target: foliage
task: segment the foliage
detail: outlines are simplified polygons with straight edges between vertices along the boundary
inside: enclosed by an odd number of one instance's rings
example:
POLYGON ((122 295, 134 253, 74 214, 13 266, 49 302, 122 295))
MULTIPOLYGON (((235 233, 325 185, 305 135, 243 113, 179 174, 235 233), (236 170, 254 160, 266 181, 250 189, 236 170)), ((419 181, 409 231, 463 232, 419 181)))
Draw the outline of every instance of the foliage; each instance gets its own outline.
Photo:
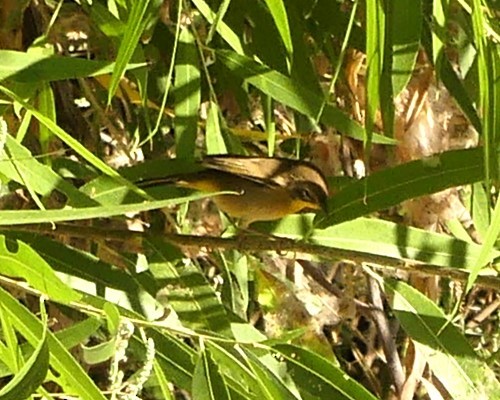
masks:
POLYGON ((7 2, 0 16, 0 111, 0 170, 2 199, 0 214, 0 400, 27 398, 35 393, 50 399, 61 393, 83 399, 124 398, 265 399, 373 399, 405 394, 417 398, 500 398, 498 374, 499 279, 495 263, 500 254, 499 149, 500 57, 498 11, 493 1, 316 1, 172 0, 102 1, 7 2), (328 213, 292 215, 276 222, 252 224, 254 231, 236 234, 228 222, 223 229, 206 216, 187 211, 189 201, 206 208, 210 194, 190 193, 172 186, 143 190, 133 182, 198 170, 195 160, 206 154, 258 152, 301 159, 315 144, 308 132, 331 131, 358 149, 368 169, 373 148, 397 153, 398 96, 411 86, 424 63, 479 135, 481 146, 423 154, 392 163, 360 180, 329 178, 334 194, 329 198, 328 213), (393 211, 403 202, 430 196, 460 185, 481 244, 455 220, 448 221, 449 234, 410 227, 393 211), (366 54, 361 95, 354 90, 348 71, 352 54, 366 54), (457 293, 442 289, 437 296, 418 285, 418 270, 441 279, 443 288, 456 287, 457 293), (278 265, 295 268, 295 260, 305 269, 306 288, 278 273, 278 265), (484 301, 497 306, 479 323, 473 317, 478 303, 487 310, 484 301), (394 321, 401 325, 397 338, 383 336, 380 323, 392 327, 394 321), (335 265, 346 276, 326 279, 324 264, 335 265), (389 267, 407 271, 394 277, 374 273, 389 267), (383 289, 385 302, 376 303, 375 287, 383 289), (334 301, 336 318, 322 316, 334 301), (144 233, 130 227, 138 223, 149 227, 144 233), (293 120, 293 131, 285 129, 283 120, 293 120), (166 215, 146 211, 167 208, 166 215), (392 351, 378 342, 399 346, 392 351), (341 265, 338 260, 349 260, 354 266, 341 265), (352 110, 360 104, 361 118, 352 110), (363 332, 367 319, 375 321, 363 332), (209 235, 218 229, 224 237, 209 235))

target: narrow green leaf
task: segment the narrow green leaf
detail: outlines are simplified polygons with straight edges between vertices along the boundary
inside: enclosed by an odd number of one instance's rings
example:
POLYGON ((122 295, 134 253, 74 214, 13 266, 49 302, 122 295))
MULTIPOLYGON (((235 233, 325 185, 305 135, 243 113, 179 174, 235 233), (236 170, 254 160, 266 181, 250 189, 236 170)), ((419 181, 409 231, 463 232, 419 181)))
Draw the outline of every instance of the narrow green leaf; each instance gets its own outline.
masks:
MULTIPOLYGON (((318 96, 293 80, 280 73, 254 61, 248 57, 242 56, 230 51, 220 50, 216 52, 217 56, 230 70, 250 83, 267 95, 309 117, 316 118, 322 107, 324 100, 322 96, 318 96)), ((343 133, 351 137, 362 140, 364 136, 364 130, 358 123, 351 119, 339 109, 331 104, 327 104, 324 108, 320 118, 322 122, 337 129, 343 133)), ((373 139, 374 143, 395 144, 394 140, 380 135, 374 135, 373 139)))
MULTIPOLYGON (((271 233, 298 240, 307 235, 310 242, 329 247, 357 251, 400 259, 414 260, 442 267, 453 268, 472 269, 481 251, 481 246, 477 244, 460 240, 448 235, 431 232, 386 221, 373 218, 359 218, 324 229, 313 230, 312 218, 304 215, 288 216, 277 223, 271 233)), ((491 261, 500 255, 500 251, 491 251, 486 258, 491 261)))
POLYGON ((118 50, 108 93, 108 105, 110 104, 113 97, 126 70, 128 64, 131 59, 138 44, 141 35, 145 28, 145 20, 147 16, 146 12, 151 1, 152 0, 137 0, 132 3, 132 9, 128 18, 124 36, 121 42, 118 50))
MULTIPOLYGON (((47 341, 49 346, 50 356, 50 364, 60 375, 59 382, 62 386, 63 391, 80 397, 84 400, 105 400, 106 398, 95 385, 87 374, 83 369, 62 345, 51 332, 47 332, 47 341)), ((16 323, 16 328, 34 348, 39 344, 43 336, 45 328, 44 324, 0 286, 0 301, 8 312, 11 319, 16 323)))
POLYGON ((361 385, 353 379, 348 376, 345 372, 325 358, 304 348, 288 344, 278 344, 272 347, 278 351, 280 355, 284 357, 291 375, 301 394, 306 398, 337 399, 362 400, 374 400, 377 398, 369 392, 361 385))
POLYGON ((474 183, 484 179, 482 148, 450 151, 437 155, 403 164, 374 173, 365 179, 359 180, 347 185, 331 198, 328 203, 328 216, 317 216, 317 226, 322 228, 394 206, 405 200, 428 194, 434 193, 451 187, 474 183))
POLYGON ((219 25, 223 19, 226 13, 231 2, 231 0, 223 0, 220 4, 214 19, 213 21, 209 21, 209 23, 211 23, 210 29, 207 35, 205 42, 207 46, 212 40, 215 33, 219 29, 219 25))
POLYGON ((43 196, 49 195, 53 190, 57 190, 66 195, 69 201, 76 206, 94 206, 98 204, 89 197, 85 195, 64 179, 50 168, 44 165, 34 158, 30 151, 21 144, 16 141, 11 135, 6 136, 6 144, 10 157, 3 151, 0 152, 0 173, 9 179, 17 182, 21 184, 25 184, 31 187, 33 191, 43 196))
MULTIPOLYGON (((123 36, 125 31, 126 27, 125 23, 116 18, 105 5, 95 1, 90 9, 90 17, 93 23, 109 38, 117 38, 123 36)), ((104 46, 101 42, 100 44, 104 46)))
POLYGON ((194 363, 196 359, 196 352, 182 340, 169 333, 165 329, 159 330, 148 330, 147 336, 152 338, 155 342, 156 354, 155 360, 159 361, 160 367, 165 374, 177 386, 186 390, 191 390, 192 386, 192 379, 195 367, 194 363))
POLYGON ((37 390, 45 380, 49 366, 49 348, 47 340, 47 328, 44 326, 42 336, 34 351, 28 360, 9 382, 0 389, 0 400, 15 400, 26 399, 37 390))
POLYGON ((113 216, 123 215, 127 213, 137 213, 144 211, 163 208, 211 196, 212 194, 199 195, 199 194, 184 197, 148 202, 109 206, 89 207, 84 208, 49 210, 12 210, 0 211, 0 226, 30 224, 48 222, 53 222, 72 221, 95 218, 105 218, 113 216))
POLYGON ((188 325, 192 328, 206 329, 228 337, 232 337, 228 316, 223 305, 214 290, 199 269, 193 263, 178 265, 172 254, 172 249, 165 246, 165 242, 159 238, 148 238, 145 243, 149 251, 149 267, 154 277, 159 280, 164 288, 161 295, 175 311, 184 325, 188 325))
POLYGON ((46 294, 50 299, 67 304, 69 302, 78 300, 80 296, 60 280, 49 265, 34 251, 26 244, 18 240, 12 240, 0 234, 0 273, 11 277, 22 278, 26 280, 32 287, 46 294))
POLYGON ((448 391, 454 399, 487 398, 498 398, 500 394, 500 386, 491 369, 481 361, 460 331, 452 324, 435 303, 418 291, 405 283, 392 280, 385 281, 385 288, 391 295, 391 306, 396 316, 409 336, 421 345, 426 353, 426 359, 433 372, 448 391))
POLYGON ((76 152, 78 154, 99 170, 115 179, 135 191, 140 193, 140 191, 123 178, 114 170, 108 165, 98 158, 74 138, 58 126, 52 120, 41 113, 15 93, 6 88, 7 87, 0 86, 0 92, 2 92, 17 102, 27 110, 31 112, 38 121, 49 129, 60 139, 76 152))
POLYGON ((391 21, 392 56, 392 77, 393 95, 395 97, 405 88, 411 77, 414 69, 417 55, 419 50, 422 22, 422 5, 420 0, 401 0, 389 3, 392 12, 391 21))
POLYGON ((9 240, 20 240, 28 244, 55 270, 59 272, 86 280, 93 283, 110 289, 121 290, 131 295, 139 291, 139 285, 130 274, 111 265, 91 254, 75 248, 43 235, 24 232, 15 232, 11 230, 5 233, 9 240))
MULTIPOLYGON (((281 400, 287 399, 296 400, 299 398, 289 389, 293 387, 289 384, 285 385, 282 379, 275 375, 276 371, 272 372, 270 368, 261 360, 267 356, 259 358, 250 350, 246 348, 240 348, 240 352, 256 377, 256 381, 261 393, 260 398, 271 400, 281 400)), ((266 360, 269 362, 276 362, 275 358, 270 358, 266 360)))
POLYGON ((494 247, 497 240, 500 236, 500 201, 497 200, 490 224, 487 231, 479 254, 474 262, 472 270, 467 282, 466 292, 468 292, 473 286, 482 268, 492 261, 490 256, 495 247, 494 247))
POLYGON ((448 7, 448 0, 437 0, 432 2, 432 60, 435 66, 438 64, 438 59, 442 53, 445 42, 445 37, 447 19, 448 7))
POLYGON ((219 110, 218 105, 214 102, 210 101, 206 125, 206 141, 207 153, 208 155, 217 154, 227 154, 227 147, 226 147, 220 126, 219 117, 219 110))
POLYGON ((446 221, 445 224, 451 235, 456 238, 460 240, 468 242, 472 242, 472 240, 469 234, 466 229, 458 218, 454 218, 446 221))
POLYGON ((91 365, 95 365, 106 361, 110 359, 116 352, 116 338, 111 339, 93 346, 87 346, 82 344, 81 347, 83 359, 85 363, 91 365))
MULTIPOLYGON (((247 255, 242 255, 235 252, 227 254, 221 253, 221 260, 220 264, 223 271, 223 275, 224 283, 222 289, 222 297, 223 301, 230 310, 244 320, 246 320, 250 298, 249 287, 249 264, 247 255)), ((235 333, 234 324, 232 324, 233 335, 235 333)), ((236 340, 240 341, 240 338, 235 335, 236 340)))
MULTIPOLYGON (((66 349, 70 349, 77 345, 87 341, 91 335, 95 334, 102 324, 98 319, 92 317, 76 323, 67 328, 54 333, 57 338, 66 349)), ((28 343, 24 343, 15 349, 16 357, 18 356, 19 348, 20 348, 21 353, 25 359, 30 358, 34 350, 32 346, 28 343)), ((0 358, 0 377, 4 377, 10 375, 11 368, 7 371, 5 366, 1 364, 6 362, 6 358, 0 358)), ((0 346, 1 348, 1 341, 0 346)))
MULTIPOLYGON (((221 20, 219 20, 217 24, 217 31, 221 37, 236 53, 240 54, 244 54, 243 46, 240 39, 228 25, 221 20)), ((216 21, 217 15, 204 0, 193 0, 192 2, 203 16, 210 24, 214 24, 216 21)))
MULTIPOLYGON (((37 83, 41 81, 53 81, 82 78, 112 73, 116 63, 105 61, 96 61, 79 58, 58 56, 32 52, 27 53, 9 50, 0 50, 0 59, 3 61, 0 65, 0 81, 8 79, 19 82, 30 83, 37 83)), ((135 63, 126 65, 127 70, 144 67, 146 63, 135 63)))
POLYGON ((462 82, 457 75, 450 62, 446 57, 442 56, 439 60, 438 67, 438 76, 455 100, 462 111, 465 114, 476 131, 480 133, 482 132, 482 125, 473 103, 462 82))
POLYGON ((486 194, 484 186, 481 182, 478 182, 473 185, 473 187, 471 195, 472 199, 472 205, 470 208, 475 228, 479 233, 481 238, 485 237, 489 224, 488 218, 491 214, 490 205, 488 201, 488 197, 486 194))
POLYGON ((265 1, 272 16, 276 26, 279 32, 287 53, 289 60, 293 57, 293 46, 287 14, 285 6, 282 0, 265 0, 265 1))
POLYGON ((188 26, 181 26, 178 48, 178 53, 175 68, 175 128, 176 150, 178 158, 190 159, 194 159, 195 144, 198 128, 198 116, 201 97, 201 91, 200 86, 201 82, 198 55, 194 37, 188 26))
MULTIPOLYGON (((381 99, 381 80, 384 63, 385 37, 385 28, 386 21, 382 1, 380 0, 375 0, 366 2, 366 80, 365 95, 366 99, 365 124, 365 135, 363 139, 365 155, 370 154, 371 145, 373 141, 373 130, 375 123, 375 117, 380 105, 381 99)), ((364 161, 368 165, 368 158, 364 161)))
MULTIPOLYGON (((498 117, 498 110, 492 108, 498 103, 500 97, 498 80, 500 67, 498 52, 498 46, 490 46, 487 41, 487 19, 482 2, 478 0, 472 0, 472 21, 475 43, 478 52, 477 57, 478 61, 479 107, 482 117, 482 139, 484 154, 484 179, 487 190, 495 180, 498 184, 499 172, 498 150, 500 141, 498 133, 495 129, 500 125, 498 117)), ((488 262, 487 256, 491 251, 500 234, 500 203, 497 199, 489 227, 484 238, 483 247, 475 266, 468 279, 466 291, 471 289, 482 267, 488 262)), ((485 192, 490 198, 490 190, 485 192)))
POLYGON ((231 389, 241 394, 244 399, 249 398, 260 398, 260 390, 256 381, 256 377, 249 367, 244 361, 239 353, 235 349, 234 344, 229 344, 217 343, 213 341, 210 341, 206 343, 210 353, 218 366, 225 379, 230 385, 231 389))
MULTIPOLYGON (((46 116, 53 121, 56 122, 56 116, 55 101, 53 92, 51 87, 48 82, 43 82, 41 85, 41 89, 38 96, 38 108, 41 113, 46 116)), ((45 126, 41 125, 39 129, 39 140, 41 148, 42 153, 48 153, 50 149, 49 146, 51 140, 53 136, 51 131, 45 126)))
POLYGON ((195 368, 192 386, 192 395, 194 399, 201 400, 223 400, 231 398, 225 382, 219 371, 217 364, 215 363, 207 349, 203 346, 200 352, 195 368))
POLYGON ((89 317, 84 320, 76 323, 67 328, 60 330, 55 333, 55 336, 66 349, 72 349, 73 347, 85 342, 93 335, 95 334, 102 325, 102 322, 98 319, 94 317, 89 317))
POLYGON ((103 308, 104 313, 105 311, 108 331, 111 335, 116 335, 118 334, 118 330, 120 323, 120 314, 118 309, 114 304, 110 303, 106 303, 103 308))
POLYGON ((2 340, 0 340, 0 344, 1 354, 0 359, 8 370, 6 375, 10 375, 14 372, 16 372, 20 370, 19 363, 20 362, 19 355, 19 351, 18 338, 11 320, 3 310, 0 303, 0 320, 1 324, 0 328, 2 335, 2 340))
POLYGON ((169 400, 175 400, 173 392, 172 394, 173 389, 159 363, 156 358, 153 365, 154 371, 154 375, 158 384, 160 388, 162 399, 169 400))
MULTIPOLYGON (((472 24, 474 35, 474 43, 477 49, 477 64, 479 95, 479 110, 482 117, 482 139, 484 154, 485 184, 488 186, 492 184, 492 178, 496 178, 498 162, 498 157, 494 157, 498 149, 498 142, 494 140, 498 133, 493 131, 492 118, 492 113, 496 114, 498 110, 492 110, 493 102, 492 90, 495 86, 493 81, 498 80, 498 76, 493 76, 492 72, 495 59, 491 57, 490 48, 487 43, 486 18, 482 2, 479 0, 472 0, 472 24)), ((495 46, 495 52, 498 51, 495 46)))

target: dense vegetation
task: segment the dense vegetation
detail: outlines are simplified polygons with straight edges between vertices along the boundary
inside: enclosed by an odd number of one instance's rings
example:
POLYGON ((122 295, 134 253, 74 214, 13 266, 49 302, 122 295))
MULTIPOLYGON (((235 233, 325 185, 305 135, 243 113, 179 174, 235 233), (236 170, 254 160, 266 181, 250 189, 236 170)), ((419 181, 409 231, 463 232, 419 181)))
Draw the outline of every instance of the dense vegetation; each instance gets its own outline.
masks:
POLYGON ((377 0, 273 0, 133 0, 55 1, 3 0, 0 13, 0 399, 48 398, 115 399, 500 399, 499 371, 500 279, 498 275, 500 208, 498 201, 500 132, 500 10, 493 0, 377 0), (214 207, 209 195, 169 185, 143 191, 133 183, 145 178, 173 176, 196 168, 196 161, 205 155, 230 153, 309 159, 327 175, 331 191, 327 213, 290 215, 278 221, 254 224, 242 230, 214 207))

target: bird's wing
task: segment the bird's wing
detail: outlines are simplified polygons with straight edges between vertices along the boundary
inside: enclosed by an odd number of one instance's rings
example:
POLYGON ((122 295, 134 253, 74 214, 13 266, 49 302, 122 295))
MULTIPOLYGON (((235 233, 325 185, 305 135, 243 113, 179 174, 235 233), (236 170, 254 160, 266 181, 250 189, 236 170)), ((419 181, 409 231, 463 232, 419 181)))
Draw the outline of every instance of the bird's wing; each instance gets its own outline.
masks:
POLYGON ((203 159, 201 164, 206 168, 217 170, 240 176, 257 183, 263 184, 267 186, 283 186, 281 181, 275 179, 288 169, 287 166, 289 160, 272 158, 258 157, 226 156, 208 156, 203 159))

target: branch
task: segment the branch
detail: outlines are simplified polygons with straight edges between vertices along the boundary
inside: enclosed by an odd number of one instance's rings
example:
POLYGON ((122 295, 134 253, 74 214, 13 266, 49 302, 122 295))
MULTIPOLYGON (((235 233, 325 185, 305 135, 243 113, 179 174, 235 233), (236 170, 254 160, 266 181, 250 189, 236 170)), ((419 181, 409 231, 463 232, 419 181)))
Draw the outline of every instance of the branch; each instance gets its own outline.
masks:
MULTIPOLYGON (((229 238, 162 233, 163 239, 170 244, 180 247, 190 247, 225 250, 237 250, 243 252, 251 252, 272 251, 280 253, 292 252, 310 254, 327 260, 340 260, 360 264, 367 264, 378 269, 392 268, 427 275, 444 277, 466 283, 470 272, 462 269, 453 269, 402 258, 396 258, 359 251, 341 249, 303 242, 296 241, 282 237, 242 233, 240 235, 229 238)), ((138 252, 144 249, 143 242, 154 234, 134 231, 102 228, 69 224, 57 224, 54 230, 51 224, 28 224, 1 228, 0 233, 21 231, 56 236, 63 235, 67 236, 105 241, 119 241, 138 252)), ((482 275, 477 278, 476 284, 485 287, 500 290, 500 277, 482 275)))

